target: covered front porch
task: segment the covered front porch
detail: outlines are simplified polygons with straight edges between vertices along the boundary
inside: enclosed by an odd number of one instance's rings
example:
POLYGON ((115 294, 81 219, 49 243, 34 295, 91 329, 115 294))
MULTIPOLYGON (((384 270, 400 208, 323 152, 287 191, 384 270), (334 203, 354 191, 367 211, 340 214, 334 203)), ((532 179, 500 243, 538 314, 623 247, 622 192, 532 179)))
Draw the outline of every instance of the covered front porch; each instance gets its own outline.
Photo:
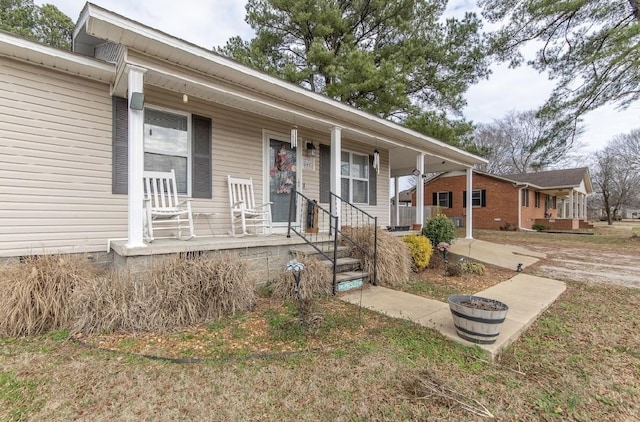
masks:
MULTIPOLYGON (((206 50, 88 4, 74 34, 74 49, 112 62, 116 67, 116 77, 111 90, 114 100, 114 134, 113 193, 126 200, 126 239, 110 242, 109 247, 120 257, 141 257, 164 253, 244 249, 264 243, 274 247, 290 245, 291 240, 276 241, 279 237, 250 236, 238 239, 225 237, 230 228, 228 176, 252 178, 257 203, 272 203, 273 234, 282 236, 288 224, 289 192, 294 189, 323 206, 340 220, 342 203, 353 203, 376 218, 381 228, 390 224, 390 178, 410 174, 421 185, 427 172, 467 168, 470 185, 472 167, 485 160, 439 141, 300 87, 246 67, 206 50), (195 238, 175 243, 169 240, 144 241, 143 173, 152 163, 155 171, 170 171, 169 166, 182 166, 176 175, 181 195, 192 199, 193 214, 207 217, 196 224, 195 238), (286 178, 278 160, 280 150, 287 155, 286 178), (286 180, 274 188, 275 178, 286 180), (170 134, 165 138, 155 140, 162 134, 170 134), (208 236, 221 233, 225 236, 208 236)), ((417 215, 415 223, 422 224, 425 216, 417 215)))

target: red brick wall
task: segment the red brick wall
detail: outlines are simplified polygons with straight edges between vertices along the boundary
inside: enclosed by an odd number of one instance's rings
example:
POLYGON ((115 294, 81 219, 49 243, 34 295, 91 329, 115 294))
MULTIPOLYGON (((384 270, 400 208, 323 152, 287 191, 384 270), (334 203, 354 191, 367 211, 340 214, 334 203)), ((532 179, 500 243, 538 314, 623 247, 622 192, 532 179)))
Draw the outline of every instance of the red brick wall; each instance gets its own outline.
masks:
MULTIPOLYGON (((518 224, 518 196, 521 190, 509 182, 474 173, 472 182, 474 190, 486 190, 486 207, 473 207, 473 227, 481 229, 499 229, 508 224, 516 228, 518 224)), ((466 217, 466 209, 462 207, 463 203, 462 195, 466 188, 466 175, 447 177, 440 177, 424 185, 424 193, 425 205, 433 205, 433 192, 452 192, 453 202, 452 207, 442 209, 443 213, 450 217, 466 217)), ((536 209, 534 191, 529 189, 529 207, 522 207, 522 228, 531 228, 537 218, 544 218, 546 194, 540 193, 540 207, 536 209)), ((551 210, 552 216, 556 215, 556 210, 551 210)), ((412 202, 415 206, 415 193, 412 202)))

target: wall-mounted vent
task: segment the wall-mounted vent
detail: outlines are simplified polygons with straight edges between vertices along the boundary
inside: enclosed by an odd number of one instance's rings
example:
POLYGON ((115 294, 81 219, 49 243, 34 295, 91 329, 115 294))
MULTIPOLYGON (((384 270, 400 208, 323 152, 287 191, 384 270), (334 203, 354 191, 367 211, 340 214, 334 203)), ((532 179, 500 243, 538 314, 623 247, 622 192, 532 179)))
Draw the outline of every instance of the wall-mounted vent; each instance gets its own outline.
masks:
POLYGON ((95 47, 95 58, 101 60, 111 63, 116 64, 121 59, 125 49, 122 45, 111 42, 107 42, 99 45, 95 47))

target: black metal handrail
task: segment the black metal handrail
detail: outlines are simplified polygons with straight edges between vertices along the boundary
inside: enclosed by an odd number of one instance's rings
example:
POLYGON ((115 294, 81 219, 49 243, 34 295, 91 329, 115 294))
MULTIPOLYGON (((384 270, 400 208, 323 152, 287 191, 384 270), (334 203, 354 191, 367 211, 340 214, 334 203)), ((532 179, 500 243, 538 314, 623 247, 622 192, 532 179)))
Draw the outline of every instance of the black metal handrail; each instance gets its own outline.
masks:
POLYGON ((335 223, 334 227, 337 234, 340 234, 341 239, 348 241, 371 260, 373 269, 372 284, 377 286, 377 231, 378 233, 377 217, 373 216, 355 205, 330 191, 330 214, 338 219, 335 223), (349 227, 373 227, 373 246, 372 250, 354 239, 351 235, 348 230, 343 230, 338 225, 349 227), (334 202, 340 201, 340 215, 337 217, 334 207, 334 202))
POLYGON ((332 228, 337 226, 338 217, 331 214, 331 212, 318 205, 317 201, 311 199, 299 192, 294 188, 291 193, 287 233, 287 237, 291 238, 291 232, 293 232, 306 241, 306 243, 312 247, 332 264, 332 284, 333 294, 335 295, 337 291, 336 279, 337 271, 337 265, 338 237, 332 228), (329 250, 327 240, 331 240, 333 251, 329 250))

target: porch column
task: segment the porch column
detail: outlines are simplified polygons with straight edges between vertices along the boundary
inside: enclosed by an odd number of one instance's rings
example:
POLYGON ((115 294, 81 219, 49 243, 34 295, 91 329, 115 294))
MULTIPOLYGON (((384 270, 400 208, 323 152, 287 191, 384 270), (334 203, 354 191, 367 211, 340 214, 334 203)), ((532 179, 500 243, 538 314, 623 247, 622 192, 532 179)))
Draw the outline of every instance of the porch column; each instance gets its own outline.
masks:
POLYGON ((568 215, 570 219, 573 219, 574 217, 574 193, 573 188, 570 192, 569 199, 569 210, 568 215))
MULTIPOLYGON (((144 194, 143 181, 144 159, 143 133, 144 129, 144 110, 133 110, 130 106, 128 109, 128 238, 127 247, 129 248, 146 246, 143 240, 143 206, 144 194)), ((138 67, 128 65, 125 70, 128 74, 128 100, 130 105, 133 93, 143 93, 144 77, 145 69, 138 67)))
POLYGON ((472 233, 473 231, 472 225, 473 221, 472 212, 473 207, 472 204, 472 195, 473 191, 472 184, 472 178, 473 168, 466 168, 466 206, 466 239, 473 239, 472 233))
POLYGON ((394 178, 395 186, 395 220, 394 224, 396 227, 400 225, 400 219, 399 212, 400 214, 399 201, 399 200, 400 178, 401 177, 397 176, 394 178))
MULTIPOLYGON (((330 180, 330 191, 338 197, 341 197, 341 127, 334 127, 331 131, 331 158, 330 173, 331 171, 330 180)), ((340 227, 341 203, 336 198, 331 198, 334 216, 338 217, 336 230, 340 227)))
POLYGON ((424 225, 424 208, 425 204, 424 197, 423 177, 424 169, 424 153, 419 153, 416 158, 416 169, 418 170, 418 174, 416 176, 416 216, 415 223, 421 227, 424 225))
POLYGON ((577 192, 577 203, 578 209, 576 214, 578 219, 582 219, 583 217, 582 213, 583 211, 583 197, 581 193, 579 192, 577 192))
POLYGON ((588 215, 587 198, 588 200, 587 194, 583 194, 583 217, 586 221, 588 219, 588 215))

